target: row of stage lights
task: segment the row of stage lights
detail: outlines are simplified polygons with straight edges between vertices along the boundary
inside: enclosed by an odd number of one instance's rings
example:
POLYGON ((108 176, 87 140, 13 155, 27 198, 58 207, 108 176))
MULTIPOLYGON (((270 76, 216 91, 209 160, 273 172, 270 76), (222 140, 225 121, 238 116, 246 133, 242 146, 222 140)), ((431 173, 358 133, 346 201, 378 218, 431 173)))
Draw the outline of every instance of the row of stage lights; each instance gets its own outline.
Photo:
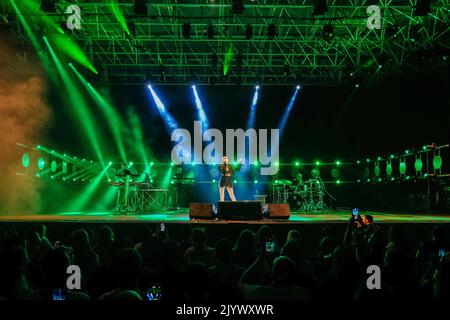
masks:
MULTIPOLYGON (((357 159, 356 164, 360 164, 365 162, 368 163, 374 162, 377 161, 386 161, 392 159, 401 158, 409 156, 413 156, 415 153, 408 149, 406 149, 403 154, 399 155, 396 155, 392 154, 387 157, 383 157, 379 156, 377 158, 373 159, 367 158, 367 159, 363 161, 362 160, 358 160, 357 159)), ((419 152, 429 151, 431 150, 430 146, 424 145, 423 147, 422 145, 422 150, 419 152)))
MULTIPOLYGON (((416 176, 408 176, 402 177, 373 178, 361 179, 357 179, 356 182, 359 183, 375 183, 401 181, 411 181, 417 178, 416 176)), ((281 165, 299 167, 303 165, 313 166, 330 165, 339 166, 343 164, 343 163, 339 161, 335 161, 334 163, 322 163, 318 161, 313 163, 305 164, 301 164, 297 160, 297 162, 286 164, 281 165)), ((72 182, 80 181, 84 182, 93 180, 93 178, 76 178, 67 179, 66 177, 62 177, 61 181, 74 181, 72 182)), ((39 170, 44 171, 43 158, 38 158, 38 166, 39 170)), ((233 183, 251 183, 258 184, 259 180, 255 179, 251 182, 245 181, 239 182, 236 178, 233 183)), ((169 163, 158 163, 150 162, 148 167, 152 167, 156 165, 165 166, 169 163)), ((344 181, 337 179, 333 181, 336 184, 346 183, 350 183, 353 181, 344 181)), ((81 162, 94 165, 96 164, 92 160, 88 161, 86 159, 82 159, 81 162)), ((56 173, 56 169, 54 169, 53 160, 51 167, 52 173, 56 173)), ((130 162, 127 166, 128 168, 132 167, 136 163, 130 162)), ((115 163, 111 162, 107 162, 107 167, 110 167, 115 163)), ((45 176, 41 173, 37 173, 36 176, 39 177, 45 176)), ((426 172, 423 176, 423 178, 427 178, 429 176, 426 172)), ((55 180, 55 175, 51 174, 50 178, 55 180)), ((216 179, 213 179, 209 182, 216 183, 217 181, 216 179)), ((281 180, 277 179, 273 181, 276 184, 281 180)), ((169 164, 171 167, 175 166, 174 162, 169 164)), ((108 177, 108 182, 112 182, 112 179, 108 177)), ((352 163, 344 163, 346 166, 352 163)), ((195 164, 190 164, 190 166, 195 166, 195 164)), ((252 164, 256 166, 259 166, 259 164, 252 164)), ((172 179, 171 183, 174 184, 175 183, 172 179)), ((77 159, 75 156, 73 159, 77 159)))

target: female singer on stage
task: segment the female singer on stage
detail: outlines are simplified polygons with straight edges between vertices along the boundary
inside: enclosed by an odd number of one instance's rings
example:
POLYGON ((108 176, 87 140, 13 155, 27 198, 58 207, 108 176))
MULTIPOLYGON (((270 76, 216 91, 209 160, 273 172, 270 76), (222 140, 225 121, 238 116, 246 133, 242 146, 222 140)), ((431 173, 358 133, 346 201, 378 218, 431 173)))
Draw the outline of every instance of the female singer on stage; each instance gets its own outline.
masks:
POLYGON ((232 201, 236 201, 236 200, 233 189, 232 181, 232 177, 235 171, 239 171, 242 163, 242 162, 241 158, 238 162, 238 166, 234 167, 228 163, 228 158, 229 157, 225 156, 222 158, 222 164, 219 165, 219 171, 221 172, 222 176, 219 186, 220 197, 220 201, 224 201, 225 191, 225 186, 232 201))

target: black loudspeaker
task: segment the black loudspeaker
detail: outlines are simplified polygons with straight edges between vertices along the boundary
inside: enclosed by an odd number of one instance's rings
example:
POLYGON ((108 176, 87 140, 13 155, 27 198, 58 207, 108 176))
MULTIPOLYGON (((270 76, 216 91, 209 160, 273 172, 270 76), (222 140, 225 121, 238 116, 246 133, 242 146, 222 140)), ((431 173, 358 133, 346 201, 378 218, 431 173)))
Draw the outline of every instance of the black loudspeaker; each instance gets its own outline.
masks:
POLYGON ((218 211, 217 211, 219 219, 232 220, 257 220, 262 219, 262 206, 260 201, 238 201, 234 202, 218 202, 218 211))
POLYGON ((290 217, 290 209, 289 204, 285 203, 269 203, 268 205, 267 218, 280 219, 289 219, 290 217))
POLYGON ((190 219, 198 218, 201 219, 208 219, 213 218, 213 216, 212 212, 213 212, 211 203, 190 203, 189 206, 189 215, 190 219))

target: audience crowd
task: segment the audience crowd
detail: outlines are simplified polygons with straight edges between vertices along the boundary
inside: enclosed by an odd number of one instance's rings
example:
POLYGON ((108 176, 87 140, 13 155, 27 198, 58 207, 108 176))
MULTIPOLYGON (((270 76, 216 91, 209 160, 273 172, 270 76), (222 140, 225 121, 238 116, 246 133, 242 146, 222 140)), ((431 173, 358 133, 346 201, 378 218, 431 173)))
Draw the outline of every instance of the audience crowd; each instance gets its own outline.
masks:
POLYGON ((431 299, 444 300, 450 298, 450 250, 443 227, 431 225, 429 238, 423 240, 418 248, 411 247, 408 241, 409 234, 400 225, 382 226, 375 224, 370 215, 356 218, 350 218, 346 230, 341 239, 334 238, 327 227, 323 228, 313 254, 306 254, 305 243, 311 244, 311 240, 306 238, 297 230, 288 231, 285 239, 276 239, 269 225, 262 225, 256 233, 246 229, 242 230, 238 238, 232 240, 224 237, 213 244, 208 241, 208 235, 204 229, 186 224, 181 234, 174 238, 169 236, 169 225, 138 225, 132 238, 121 237, 109 226, 102 226, 95 232, 88 228, 74 230, 65 242, 55 241, 48 232, 45 224, 37 224, 22 233, 4 229, 0 236, 0 300, 159 300, 182 301, 271 300, 318 300, 431 299), (381 290, 370 290, 367 286, 367 268, 371 265, 378 265, 381 271, 381 290), (67 269, 68 265, 77 265, 81 272, 81 289, 68 289, 66 283, 68 276, 67 269))

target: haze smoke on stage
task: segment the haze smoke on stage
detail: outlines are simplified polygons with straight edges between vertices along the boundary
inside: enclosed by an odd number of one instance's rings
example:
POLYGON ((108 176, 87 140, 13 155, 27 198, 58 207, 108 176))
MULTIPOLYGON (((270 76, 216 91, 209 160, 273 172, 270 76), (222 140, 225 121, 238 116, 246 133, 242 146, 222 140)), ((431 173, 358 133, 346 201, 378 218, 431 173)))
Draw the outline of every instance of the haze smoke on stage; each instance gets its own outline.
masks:
POLYGON ((29 213, 39 212, 41 203, 40 190, 42 182, 34 177, 23 175, 17 175, 24 170, 21 163, 21 155, 16 143, 21 143, 28 146, 32 146, 41 143, 52 117, 52 113, 45 100, 45 80, 41 77, 42 71, 37 67, 38 63, 29 62, 25 53, 15 50, 0 34, 0 93, 0 143, 2 147, 0 159, 0 214, 29 213))

